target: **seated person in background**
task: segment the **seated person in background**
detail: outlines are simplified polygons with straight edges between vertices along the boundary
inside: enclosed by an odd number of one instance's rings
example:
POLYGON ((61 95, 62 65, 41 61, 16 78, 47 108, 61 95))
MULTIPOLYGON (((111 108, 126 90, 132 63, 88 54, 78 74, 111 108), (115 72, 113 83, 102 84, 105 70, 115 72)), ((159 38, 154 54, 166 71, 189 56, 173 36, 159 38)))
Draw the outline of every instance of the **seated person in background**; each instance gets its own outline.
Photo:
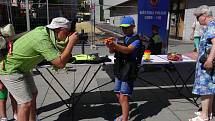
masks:
POLYGON ((13 43, 13 48, 12 55, 6 55, 4 59, 5 65, 3 68, 0 68, 0 79, 5 86, 13 97, 14 97, 18 104, 18 121, 36 121, 36 99, 38 91, 34 82, 33 75, 32 77, 31 71, 36 65, 44 60, 50 61, 55 67, 60 68, 64 68, 66 64, 69 60, 74 46, 78 40, 78 36, 77 32, 71 32, 71 22, 65 18, 61 17, 58 17, 53 19, 49 25, 45 26, 38 27, 22 36, 13 43))
POLYGON ((162 40, 159 34, 159 27, 156 25, 152 25, 152 36, 150 38, 149 43, 150 41, 149 48, 147 48, 151 50, 151 54, 155 55, 159 55, 162 54, 162 40))
POLYGON ((199 51, 199 47, 200 39, 202 35, 204 27, 201 25, 200 24, 196 19, 192 26, 192 31, 190 39, 194 41, 194 52, 198 52, 199 51))

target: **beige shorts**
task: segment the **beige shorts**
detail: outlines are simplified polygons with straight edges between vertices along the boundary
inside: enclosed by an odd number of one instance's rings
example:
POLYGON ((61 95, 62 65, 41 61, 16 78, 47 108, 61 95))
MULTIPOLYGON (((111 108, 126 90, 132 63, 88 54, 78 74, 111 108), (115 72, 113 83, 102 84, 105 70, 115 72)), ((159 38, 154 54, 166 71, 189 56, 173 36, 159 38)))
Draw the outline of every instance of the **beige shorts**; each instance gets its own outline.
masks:
POLYGON ((11 94, 14 97, 18 104, 22 104, 28 102, 30 102, 32 99, 32 94, 36 92, 37 92, 37 90, 33 77, 31 73, 24 74, 18 73, 14 73, 10 75, 0 75, 0 79, 5 86, 11 94))

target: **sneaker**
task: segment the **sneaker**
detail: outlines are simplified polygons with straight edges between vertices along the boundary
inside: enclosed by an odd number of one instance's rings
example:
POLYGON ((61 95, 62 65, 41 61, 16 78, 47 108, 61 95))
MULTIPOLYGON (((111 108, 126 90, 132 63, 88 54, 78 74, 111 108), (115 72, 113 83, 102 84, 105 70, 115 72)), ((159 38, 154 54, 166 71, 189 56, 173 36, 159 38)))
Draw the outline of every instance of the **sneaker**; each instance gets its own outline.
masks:
POLYGON ((13 117, 16 121, 17 119, 17 115, 15 114, 14 113, 13 117))
POLYGON ((1 120, 0 121, 8 121, 8 119, 6 118, 1 118, 1 120))
MULTIPOLYGON (((14 117, 15 121, 17 121, 17 115, 12 116, 14 117)), ((37 115, 36 117, 36 121, 41 121, 40 118, 39 120, 37 115)), ((6 120, 0 120, 3 121, 8 121, 6 120)))
POLYGON ((115 119, 113 120, 116 121, 122 121, 122 116, 120 116, 115 119))
POLYGON ((36 121, 41 121, 38 117, 37 115, 36 117, 36 121))
MULTIPOLYGON (((195 115, 200 116, 201 114, 201 112, 199 110, 198 112, 194 112, 195 115)), ((213 118, 213 114, 212 112, 209 116, 209 120, 212 120, 213 118)))

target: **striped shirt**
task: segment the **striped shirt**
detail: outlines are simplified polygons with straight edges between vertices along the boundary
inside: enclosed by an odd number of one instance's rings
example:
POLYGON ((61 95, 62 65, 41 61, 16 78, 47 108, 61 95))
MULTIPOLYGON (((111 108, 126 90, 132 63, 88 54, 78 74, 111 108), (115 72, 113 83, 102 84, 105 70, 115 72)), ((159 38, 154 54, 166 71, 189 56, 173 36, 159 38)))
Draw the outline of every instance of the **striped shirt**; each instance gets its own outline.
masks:
POLYGON ((56 40, 52 40, 56 38, 54 37, 49 37, 49 35, 46 29, 46 27, 38 27, 24 35, 14 42, 13 47, 12 56, 8 55, 6 59, 5 60, 5 70, 0 69, 0 74, 3 75, 19 72, 20 73, 24 73, 28 72, 33 69, 36 65, 45 59, 48 61, 51 61, 59 57, 60 55, 60 53, 58 49, 57 50, 53 42, 56 42, 56 40))

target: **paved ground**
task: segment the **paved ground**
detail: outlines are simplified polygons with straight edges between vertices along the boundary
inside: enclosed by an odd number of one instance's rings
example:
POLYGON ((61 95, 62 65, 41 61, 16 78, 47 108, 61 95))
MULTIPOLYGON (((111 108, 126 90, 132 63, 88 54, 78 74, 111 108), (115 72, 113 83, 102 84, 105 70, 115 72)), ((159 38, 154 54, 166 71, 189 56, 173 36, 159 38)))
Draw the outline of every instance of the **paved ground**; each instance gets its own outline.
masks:
MULTIPOLYGON (((154 86, 148 84, 140 80, 135 82, 135 89, 134 93, 131 98, 130 103, 130 121, 187 121, 189 118, 194 116, 193 112, 199 109, 177 93, 166 74, 160 66, 155 67, 146 67, 145 70, 140 70, 140 77, 163 87, 169 91, 169 92, 160 89, 154 86)), ((60 99, 47 84, 39 74, 39 73, 34 70, 34 76, 39 92, 37 101, 38 113, 38 117, 43 121, 79 121, 112 121, 115 117, 120 115, 120 108, 118 104, 115 96, 113 92, 113 82, 105 86, 103 86, 83 96, 79 102, 74 109, 73 113, 69 112, 67 108, 60 99)), ((59 79, 64 88, 70 93, 72 92, 80 81, 85 72, 87 71, 88 67, 87 65, 77 66, 79 65, 73 65, 73 68, 67 71, 65 70, 60 70, 56 72, 50 69, 53 74, 59 79)), ((87 91, 102 85, 111 81, 113 76, 111 71, 112 67, 111 65, 104 65, 98 72, 98 73, 92 81, 92 82, 87 89, 87 91)), ((180 41, 176 40, 170 40, 169 45, 169 51, 172 51, 180 53, 184 53, 189 52, 193 50, 193 45, 189 43, 184 43, 180 41)), ((68 101, 69 97, 60 87, 51 76, 46 69, 42 68, 40 70, 59 93, 63 98, 68 101)), ((108 55, 107 49, 103 46, 99 46, 95 49, 90 49, 90 46, 85 46, 85 53, 99 53, 99 55, 108 55)), ((98 65, 94 65, 84 79, 84 82, 80 86, 77 91, 78 92, 82 91, 89 81, 98 67, 98 65)), ((176 65, 184 79, 188 76, 189 69, 194 67, 196 64, 188 64, 184 65, 176 65)), ((192 89, 192 85, 194 77, 192 76, 190 80, 187 81, 189 92, 182 88, 182 92, 186 94, 190 99, 194 95, 189 95, 192 89)), ((10 101, 8 101, 8 116, 10 120, 12 117, 12 112, 11 108, 10 101)), ((77 45, 74 49, 73 53, 81 53, 81 47, 77 45)), ((177 85, 182 85, 182 83, 178 81, 177 85)), ((177 75, 173 77, 177 80, 177 75)), ((75 93, 76 96, 81 93, 75 93)))

